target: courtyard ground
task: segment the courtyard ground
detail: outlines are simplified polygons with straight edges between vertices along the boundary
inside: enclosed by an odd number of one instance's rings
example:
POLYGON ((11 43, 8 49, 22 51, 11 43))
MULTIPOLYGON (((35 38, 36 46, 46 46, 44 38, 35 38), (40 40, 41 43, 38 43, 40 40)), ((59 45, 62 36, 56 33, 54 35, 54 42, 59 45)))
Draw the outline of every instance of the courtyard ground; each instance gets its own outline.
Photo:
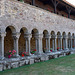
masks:
POLYGON ((67 56, 54 59, 49 60, 44 62, 37 63, 30 65, 26 65, 18 68, 7 70, 0 72, 0 75, 75 75, 75 54, 67 56))

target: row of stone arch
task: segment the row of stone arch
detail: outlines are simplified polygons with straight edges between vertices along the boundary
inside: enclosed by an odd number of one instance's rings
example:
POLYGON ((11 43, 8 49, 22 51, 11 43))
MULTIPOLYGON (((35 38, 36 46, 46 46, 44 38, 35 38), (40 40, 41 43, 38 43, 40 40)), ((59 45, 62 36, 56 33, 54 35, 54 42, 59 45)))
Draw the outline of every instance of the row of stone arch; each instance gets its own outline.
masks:
POLYGON ((50 49, 52 49, 52 51, 57 51, 58 46, 60 51, 61 50, 64 48, 65 49, 69 48, 70 49, 75 48, 75 38, 74 33, 71 35, 70 31, 67 36, 65 32, 62 33, 62 36, 60 32, 59 31, 56 35, 54 31, 53 32, 52 30, 50 35, 47 30, 44 30, 42 34, 41 35, 40 37, 39 31, 35 28, 30 32, 32 33, 28 33, 28 32, 27 28, 24 27, 20 29, 20 33, 16 32, 15 28, 12 26, 8 26, 6 29, 6 35, 4 39, 4 53, 6 57, 9 50, 17 49, 17 55, 24 51, 29 52, 35 49, 38 51, 35 53, 40 53, 40 51, 43 52, 50 52, 50 49), (29 41, 28 43, 28 38, 30 38, 29 41), (19 35, 17 38, 16 36, 19 34, 19 35), (16 34, 16 35, 13 34, 17 33, 16 34), (18 40, 17 42, 15 41, 18 40), (40 38, 41 36, 41 40, 40 38))

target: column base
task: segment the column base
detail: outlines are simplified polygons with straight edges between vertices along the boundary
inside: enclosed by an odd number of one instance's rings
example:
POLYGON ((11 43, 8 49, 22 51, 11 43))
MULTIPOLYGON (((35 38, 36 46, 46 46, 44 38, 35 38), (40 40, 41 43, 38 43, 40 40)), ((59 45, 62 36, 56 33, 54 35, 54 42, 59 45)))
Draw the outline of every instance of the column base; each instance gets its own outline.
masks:
POLYGON ((45 53, 42 52, 36 52, 35 55, 41 55, 45 53))
POLYGON ((21 56, 19 55, 13 55, 13 57, 18 58, 21 56))
POLYGON ((73 48, 70 49, 73 50, 73 48))
POLYGON ((53 50, 56 52, 57 52, 57 50, 53 50))
POLYGON ((45 53, 50 53, 52 51, 48 50, 50 51, 45 51, 45 53))
POLYGON ((0 60, 4 60, 5 57, 0 57, 0 60))

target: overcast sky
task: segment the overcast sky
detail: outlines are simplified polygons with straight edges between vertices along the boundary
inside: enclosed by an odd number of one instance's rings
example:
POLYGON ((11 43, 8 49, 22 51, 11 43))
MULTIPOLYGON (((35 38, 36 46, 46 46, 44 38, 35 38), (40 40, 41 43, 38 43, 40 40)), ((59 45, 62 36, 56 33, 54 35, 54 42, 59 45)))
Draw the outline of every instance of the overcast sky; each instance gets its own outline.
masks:
POLYGON ((74 5, 75 7, 75 0, 65 0, 67 1, 74 5))

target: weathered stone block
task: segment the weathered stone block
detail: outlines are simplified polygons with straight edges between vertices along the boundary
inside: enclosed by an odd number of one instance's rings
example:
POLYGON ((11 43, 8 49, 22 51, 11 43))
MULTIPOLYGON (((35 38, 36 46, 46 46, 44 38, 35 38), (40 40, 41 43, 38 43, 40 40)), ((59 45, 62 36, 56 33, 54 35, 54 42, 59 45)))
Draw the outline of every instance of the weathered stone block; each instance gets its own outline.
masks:
POLYGON ((66 53, 64 53, 64 56, 66 56, 66 53))
POLYGON ((49 55, 49 60, 52 59, 54 59, 54 55, 49 55))
POLYGON ((41 57, 40 59, 41 61, 45 61, 45 57, 41 57))
POLYGON ((4 65, 0 64, 0 71, 3 71, 3 66, 4 65))
POLYGON ((58 58, 58 55, 54 55, 54 58, 58 58))
POLYGON ((25 64, 28 65, 29 64, 29 60, 25 60, 25 64))
POLYGON ((49 60, 49 56, 47 56, 46 55, 45 60, 49 60))
POLYGON ((29 62, 29 64, 34 64, 34 59, 30 59, 29 62))
POLYGON ((19 66, 19 62, 13 62, 12 64, 11 62, 11 67, 14 68, 20 67, 19 66))
POLYGON ((3 65, 3 70, 6 70, 6 65, 3 65))
POLYGON ((19 66, 21 66, 25 65, 25 60, 23 60, 19 62, 19 66))
POLYGON ((63 57, 63 53, 62 55, 59 55, 59 57, 63 57))
POLYGON ((7 63, 6 66, 7 69, 11 69, 11 67, 10 63, 7 63))
POLYGON ((40 58, 39 60, 35 59, 35 63, 36 63, 40 62, 40 58))
POLYGON ((72 52, 71 50, 71 54, 74 54, 73 50, 72 52))

